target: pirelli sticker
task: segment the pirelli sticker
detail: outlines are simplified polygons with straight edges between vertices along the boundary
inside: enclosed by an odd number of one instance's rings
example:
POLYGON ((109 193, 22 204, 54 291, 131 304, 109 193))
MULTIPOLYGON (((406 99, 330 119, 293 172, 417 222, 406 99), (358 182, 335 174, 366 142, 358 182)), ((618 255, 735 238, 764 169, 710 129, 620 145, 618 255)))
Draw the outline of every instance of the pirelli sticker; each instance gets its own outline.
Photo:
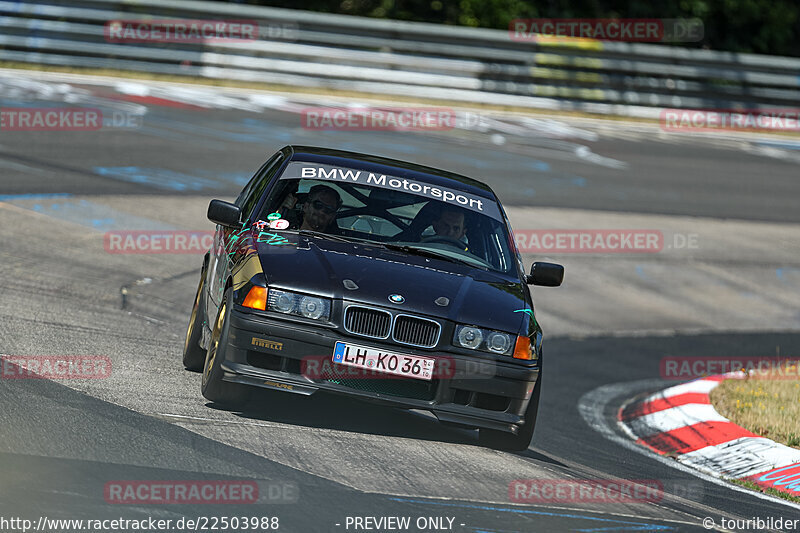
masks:
POLYGON ((413 194, 463 208, 467 210, 490 216, 498 220, 502 220, 496 202, 490 199, 447 187, 437 186, 404 177, 399 177, 366 171, 320 164, 297 162, 291 162, 280 179, 309 179, 324 180, 386 189, 413 194))
POLYGON ((282 351, 283 343, 271 340, 254 337, 252 337, 251 346, 255 346, 261 348, 277 351, 282 351))

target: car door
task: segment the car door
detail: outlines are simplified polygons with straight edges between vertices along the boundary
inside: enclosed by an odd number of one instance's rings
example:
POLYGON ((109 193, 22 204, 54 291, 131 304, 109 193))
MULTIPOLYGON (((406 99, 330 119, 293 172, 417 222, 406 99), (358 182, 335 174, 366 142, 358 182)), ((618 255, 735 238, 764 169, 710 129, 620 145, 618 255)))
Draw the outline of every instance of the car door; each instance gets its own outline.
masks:
MULTIPOLYGON (((232 237, 240 233, 240 229, 226 228, 217 224, 207 277, 207 313, 207 317, 215 317, 223 295, 224 295, 225 283, 230 272, 229 248, 235 245, 232 241, 232 237)), ((269 159, 259 170, 241 192, 235 203, 242 210, 241 221, 249 225, 253 213, 258 206, 267 187, 284 160, 283 152, 278 152, 269 159)))

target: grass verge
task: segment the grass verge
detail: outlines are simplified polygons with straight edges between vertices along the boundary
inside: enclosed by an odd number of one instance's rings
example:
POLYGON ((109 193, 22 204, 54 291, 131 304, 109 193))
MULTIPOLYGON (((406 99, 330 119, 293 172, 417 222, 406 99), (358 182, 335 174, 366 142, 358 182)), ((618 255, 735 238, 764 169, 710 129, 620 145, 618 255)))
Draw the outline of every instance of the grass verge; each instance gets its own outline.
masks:
MULTIPOLYGON (((751 377, 741 380, 731 379, 723 382, 710 393, 711 401, 717 411, 736 424, 754 433, 780 443, 800 449, 800 378, 784 379, 751 377)), ((796 371, 792 374, 797 375, 796 371)))
POLYGON ((800 498, 775 489, 770 487, 762 487, 750 481, 744 480, 730 480, 731 483, 772 496, 796 503, 800 503, 800 498))

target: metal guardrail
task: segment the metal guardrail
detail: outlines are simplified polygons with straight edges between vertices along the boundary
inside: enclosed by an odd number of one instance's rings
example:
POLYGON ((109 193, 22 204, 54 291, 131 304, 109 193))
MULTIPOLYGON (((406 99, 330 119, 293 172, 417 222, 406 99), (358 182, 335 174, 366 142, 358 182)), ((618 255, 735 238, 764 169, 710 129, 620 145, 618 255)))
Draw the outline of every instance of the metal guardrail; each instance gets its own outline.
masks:
POLYGON ((507 31, 374 19, 231 3, 179 0, 49 0, 45 3, 0 1, 0 60, 77 67, 105 68, 310 87, 319 87, 462 102, 568 109, 652 116, 661 108, 762 108, 795 106, 800 100, 800 59, 688 49, 663 45, 543 38, 535 42, 514 42, 507 31), (105 38, 104 25, 112 20, 173 19, 251 19, 259 22, 259 39, 251 41, 184 43, 112 43, 105 38))

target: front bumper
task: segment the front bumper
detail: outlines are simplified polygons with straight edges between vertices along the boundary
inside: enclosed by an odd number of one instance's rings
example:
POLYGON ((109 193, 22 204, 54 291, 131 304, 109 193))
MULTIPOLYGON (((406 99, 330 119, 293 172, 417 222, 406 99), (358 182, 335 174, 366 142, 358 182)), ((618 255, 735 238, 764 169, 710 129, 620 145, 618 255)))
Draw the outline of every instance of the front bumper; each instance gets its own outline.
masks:
POLYGON ((233 308, 227 344, 221 364, 224 381, 308 395, 321 390, 402 408, 429 410, 441 421, 473 427, 496 429, 515 433, 521 424, 539 374, 539 366, 527 366, 518 362, 423 349, 343 334, 336 329, 267 317, 233 308), (372 347, 394 353, 418 355, 446 361, 448 372, 429 381, 391 376, 379 379, 349 378, 346 372, 352 368, 328 363, 337 341, 372 347), (340 368, 344 373, 332 375, 317 372, 309 374, 308 360, 325 360, 326 366, 340 368))

